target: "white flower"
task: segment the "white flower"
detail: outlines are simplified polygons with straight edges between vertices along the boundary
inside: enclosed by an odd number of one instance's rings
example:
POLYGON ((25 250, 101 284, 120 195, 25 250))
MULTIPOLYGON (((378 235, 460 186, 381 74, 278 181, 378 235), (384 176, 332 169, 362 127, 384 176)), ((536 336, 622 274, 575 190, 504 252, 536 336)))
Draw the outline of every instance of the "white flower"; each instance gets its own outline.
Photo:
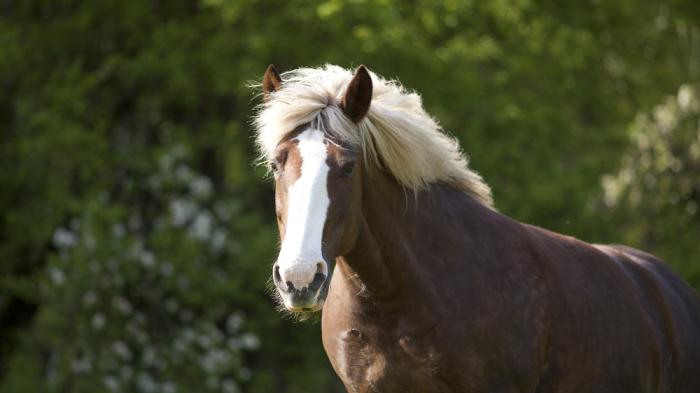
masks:
POLYGON ((138 374, 137 381, 136 381, 140 391, 148 393, 150 392, 154 392, 158 390, 158 386, 156 382, 151 375, 144 372, 138 374))
POLYGON ((113 392, 115 392, 119 391, 119 382, 116 377, 111 376, 107 376, 103 378, 103 383, 105 387, 109 390, 113 392))
POLYGON ((205 199, 210 197, 212 192, 212 182, 208 177, 204 176, 199 176, 190 182, 189 187, 191 192, 196 198, 205 199))
POLYGON ((211 235, 213 224, 213 218, 209 212, 203 211, 195 217, 193 222, 190 228, 190 235, 196 239, 201 240, 207 240, 211 235))
POLYGON ((112 345, 112 351, 123 360, 126 361, 130 361, 132 358, 132 354, 127 344, 122 341, 115 341, 112 345))
POLYGON ((120 296, 118 296, 114 298, 113 303, 116 309, 120 311, 123 315, 128 315, 132 313, 133 309, 130 303, 124 298, 120 296))
POLYGON ((175 393, 177 389, 177 388, 176 384, 171 381, 165 381, 167 382, 163 383, 162 388, 163 393, 175 393))
POLYGON ((233 313, 227 318, 226 323, 226 329, 229 333, 233 333, 239 330, 241 326, 243 323, 244 319, 241 313, 233 313))
POLYGON ((206 353, 201 360, 202 367, 209 373, 216 373, 227 365, 230 361, 231 356, 228 352, 221 350, 211 350, 206 353))
POLYGON ((92 365, 89 359, 85 357, 84 357, 77 359, 73 359, 71 363, 71 368, 76 374, 85 373, 92 369, 92 365))
POLYGON ((120 223, 116 223, 118 224, 113 225, 112 230, 113 235, 117 238, 123 238, 126 233, 126 229, 124 225, 120 223))
POLYGON ((63 271, 59 268, 54 266, 52 266, 48 268, 48 272, 51 280, 55 285, 60 285, 64 283, 65 281, 65 275, 63 271))
POLYGON ((155 265, 155 257, 153 253, 149 251, 144 251, 140 254, 140 258, 141 264, 145 267, 149 268, 155 265))
POLYGON ((52 239, 53 243, 57 248, 62 249, 69 248, 76 245, 78 239, 75 233, 62 227, 58 227, 55 231, 52 239))
POLYGON ((241 341, 243 348, 248 349, 254 350, 258 348, 259 348, 260 342, 259 338, 255 335, 251 333, 246 333, 241 336, 241 341))
POLYGON ((120 371, 120 375, 123 380, 131 380, 133 376, 133 370, 132 368, 128 366, 123 366, 120 371))
POLYGON ((100 330, 104 327, 106 323, 106 319, 104 315, 103 314, 98 312, 93 317, 91 321, 92 327, 96 330, 100 330))
POLYGON ((694 95, 692 87, 688 85, 682 85, 679 89, 677 98, 678 104, 681 109, 685 111, 691 110, 691 107, 694 99, 694 95))
POLYGON ((212 343, 212 342, 211 338, 208 335, 202 334, 198 336, 197 341, 201 347, 207 348, 211 347, 212 343))
POLYGON ((195 176, 193 172, 188 166, 184 165, 180 165, 176 168, 175 172, 175 176, 177 180, 183 183, 187 183, 191 182, 194 176, 195 176))
POLYGON ((84 306, 89 307, 93 306, 97 303, 98 299, 96 294, 94 291, 91 290, 84 293, 82 301, 84 306))
POLYGON ((249 380, 252 376, 252 372, 249 368, 245 367, 241 367, 238 372, 239 377, 243 380, 249 380))
POLYGON ((219 229, 214 231, 214 233, 211 238, 210 242, 212 251, 218 253, 223 249, 226 244, 227 236, 225 231, 219 229))
POLYGON ((157 355, 155 351, 151 348, 150 347, 146 347, 143 351, 142 355, 143 363, 147 365, 154 365, 157 359, 157 355))
POLYGON ((162 263, 160 268, 160 272, 166 277, 171 276, 174 270, 172 264, 168 263, 162 263))
POLYGON ((197 206, 192 200, 188 199, 174 199, 170 204, 171 220, 174 226, 181 226, 188 222, 197 211, 197 206))
POLYGON ((237 384, 231 379, 227 378, 222 381, 222 391, 225 393, 238 393, 240 390, 237 384))

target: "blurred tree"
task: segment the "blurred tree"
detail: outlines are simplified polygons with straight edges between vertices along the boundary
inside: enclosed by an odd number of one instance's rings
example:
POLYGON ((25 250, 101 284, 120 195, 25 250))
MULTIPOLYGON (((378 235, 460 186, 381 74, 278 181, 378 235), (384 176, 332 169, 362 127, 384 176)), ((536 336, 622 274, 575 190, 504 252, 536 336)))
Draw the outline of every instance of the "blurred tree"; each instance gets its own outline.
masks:
POLYGON ((697 210, 700 206, 700 91, 695 86, 683 85, 676 96, 669 97, 649 114, 643 113, 638 116, 632 127, 632 146, 626 154, 617 173, 603 178, 605 205, 615 213, 628 243, 637 245, 664 258, 694 286, 700 289, 700 214, 697 210))
MULTIPOLYGON (((270 187, 260 182, 263 174, 251 165, 254 156, 247 124, 253 103, 245 83, 253 74, 243 74, 236 57, 244 57, 246 42, 237 39, 235 28, 225 26, 217 11, 196 3, 32 1, 0 4, 0 67, 2 143, 0 147, 0 255, 2 259, 0 391, 226 391, 297 392, 330 389, 336 383, 322 352, 305 349, 321 347, 316 325, 293 328, 277 314, 264 289, 276 244, 270 187)), ((268 54, 253 62, 264 70, 268 54)))
POLYGON ((48 386, 60 391, 88 392, 102 386, 112 391, 166 392, 193 391, 235 392, 250 377, 251 371, 242 364, 243 351, 258 349, 259 337, 246 329, 247 316, 238 297, 245 289, 245 268, 229 262, 250 257, 236 239, 229 238, 232 228, 236 232, 256 229, 235 201, 224 201, 214 198, 211 180, 188 167, 187 148, 175 146, 156 154, 158 162, 149 173, 132 172, 121 177, 118 186, 124 187, 117 193, 104 192, 85 200, 78 214, 54 231, 52 243, 56 250, 38 281, 41 304, 34 326, 34 339, 27 343, 29 351, 16 354, 7 382, 12 391, 20 391, 31 359, 41 353, 48 369, 46 374, 48 386))

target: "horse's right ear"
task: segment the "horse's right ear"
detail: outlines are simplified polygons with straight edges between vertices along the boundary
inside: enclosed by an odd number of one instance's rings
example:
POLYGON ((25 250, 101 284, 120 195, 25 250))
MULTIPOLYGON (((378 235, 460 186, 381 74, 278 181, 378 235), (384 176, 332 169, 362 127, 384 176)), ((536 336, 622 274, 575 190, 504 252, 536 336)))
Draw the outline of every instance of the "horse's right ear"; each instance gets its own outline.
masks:
POLYGON ((364 65, 360 65, 356 71, 346 90, 345 94, 342 100, 341 107, 343 111, 353 122, 358 123, 364 118, 368 111, 371 103, 373 86, 371 77, 368 70, 364 65))
POLYGON ((272 63, 267 68, 265 73, 263 77, 262 85, 263 89, 263 98, 266 102, 269 99, 269 95, 274 92, 278 90, 281 86, 282 82, 280 75, 272 63))

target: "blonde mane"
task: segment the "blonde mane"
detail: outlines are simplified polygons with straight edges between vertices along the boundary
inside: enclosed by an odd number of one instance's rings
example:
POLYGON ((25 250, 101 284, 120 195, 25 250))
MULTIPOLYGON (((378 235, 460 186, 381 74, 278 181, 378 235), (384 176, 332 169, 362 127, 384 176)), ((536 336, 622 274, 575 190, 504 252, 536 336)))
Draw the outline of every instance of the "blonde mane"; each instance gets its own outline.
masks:
POLYGON ((443 182, 461 190, 487 206, 492 207, 491 189, 477 173, 469 169, 467 158, 462 152, 456 139, 445 134, 437 121, 424 111, 420 95, 403 88, 398 82, 387 80, 371 72, 373 91, 371 104, 367 116, 357 124, 345 116, 339 106, 353 72, 331 64, 318 68, 302 68, 282 73, 282 88, 270 94, 269 99, 261 105, 253 121, 257 131, 256 140, 262 160, 269 161, 273 151, 282 139, 302 124, 311 123, 323 128, 328 134, 361 150, 368 165, 388 171, 405 188, 415 191, 425 189, 430 183, 443 182))

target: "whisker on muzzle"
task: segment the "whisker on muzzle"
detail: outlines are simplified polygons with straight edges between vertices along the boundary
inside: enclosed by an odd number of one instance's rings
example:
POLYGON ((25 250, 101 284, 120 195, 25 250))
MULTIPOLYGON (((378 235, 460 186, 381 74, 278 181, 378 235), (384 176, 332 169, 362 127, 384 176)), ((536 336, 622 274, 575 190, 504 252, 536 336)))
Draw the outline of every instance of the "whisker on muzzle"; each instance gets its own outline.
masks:
POLYGON ((270 276, 267 281, 265 287, 265 292, 272 298, 276 310, 281 314, 283 318, 295 322, 304 322, 311 321, 316 322, 320 321, 320 313, 316 311, 292 311, 287 308, 284 303, 284 299, 275 285, 272 276, 270 276))

